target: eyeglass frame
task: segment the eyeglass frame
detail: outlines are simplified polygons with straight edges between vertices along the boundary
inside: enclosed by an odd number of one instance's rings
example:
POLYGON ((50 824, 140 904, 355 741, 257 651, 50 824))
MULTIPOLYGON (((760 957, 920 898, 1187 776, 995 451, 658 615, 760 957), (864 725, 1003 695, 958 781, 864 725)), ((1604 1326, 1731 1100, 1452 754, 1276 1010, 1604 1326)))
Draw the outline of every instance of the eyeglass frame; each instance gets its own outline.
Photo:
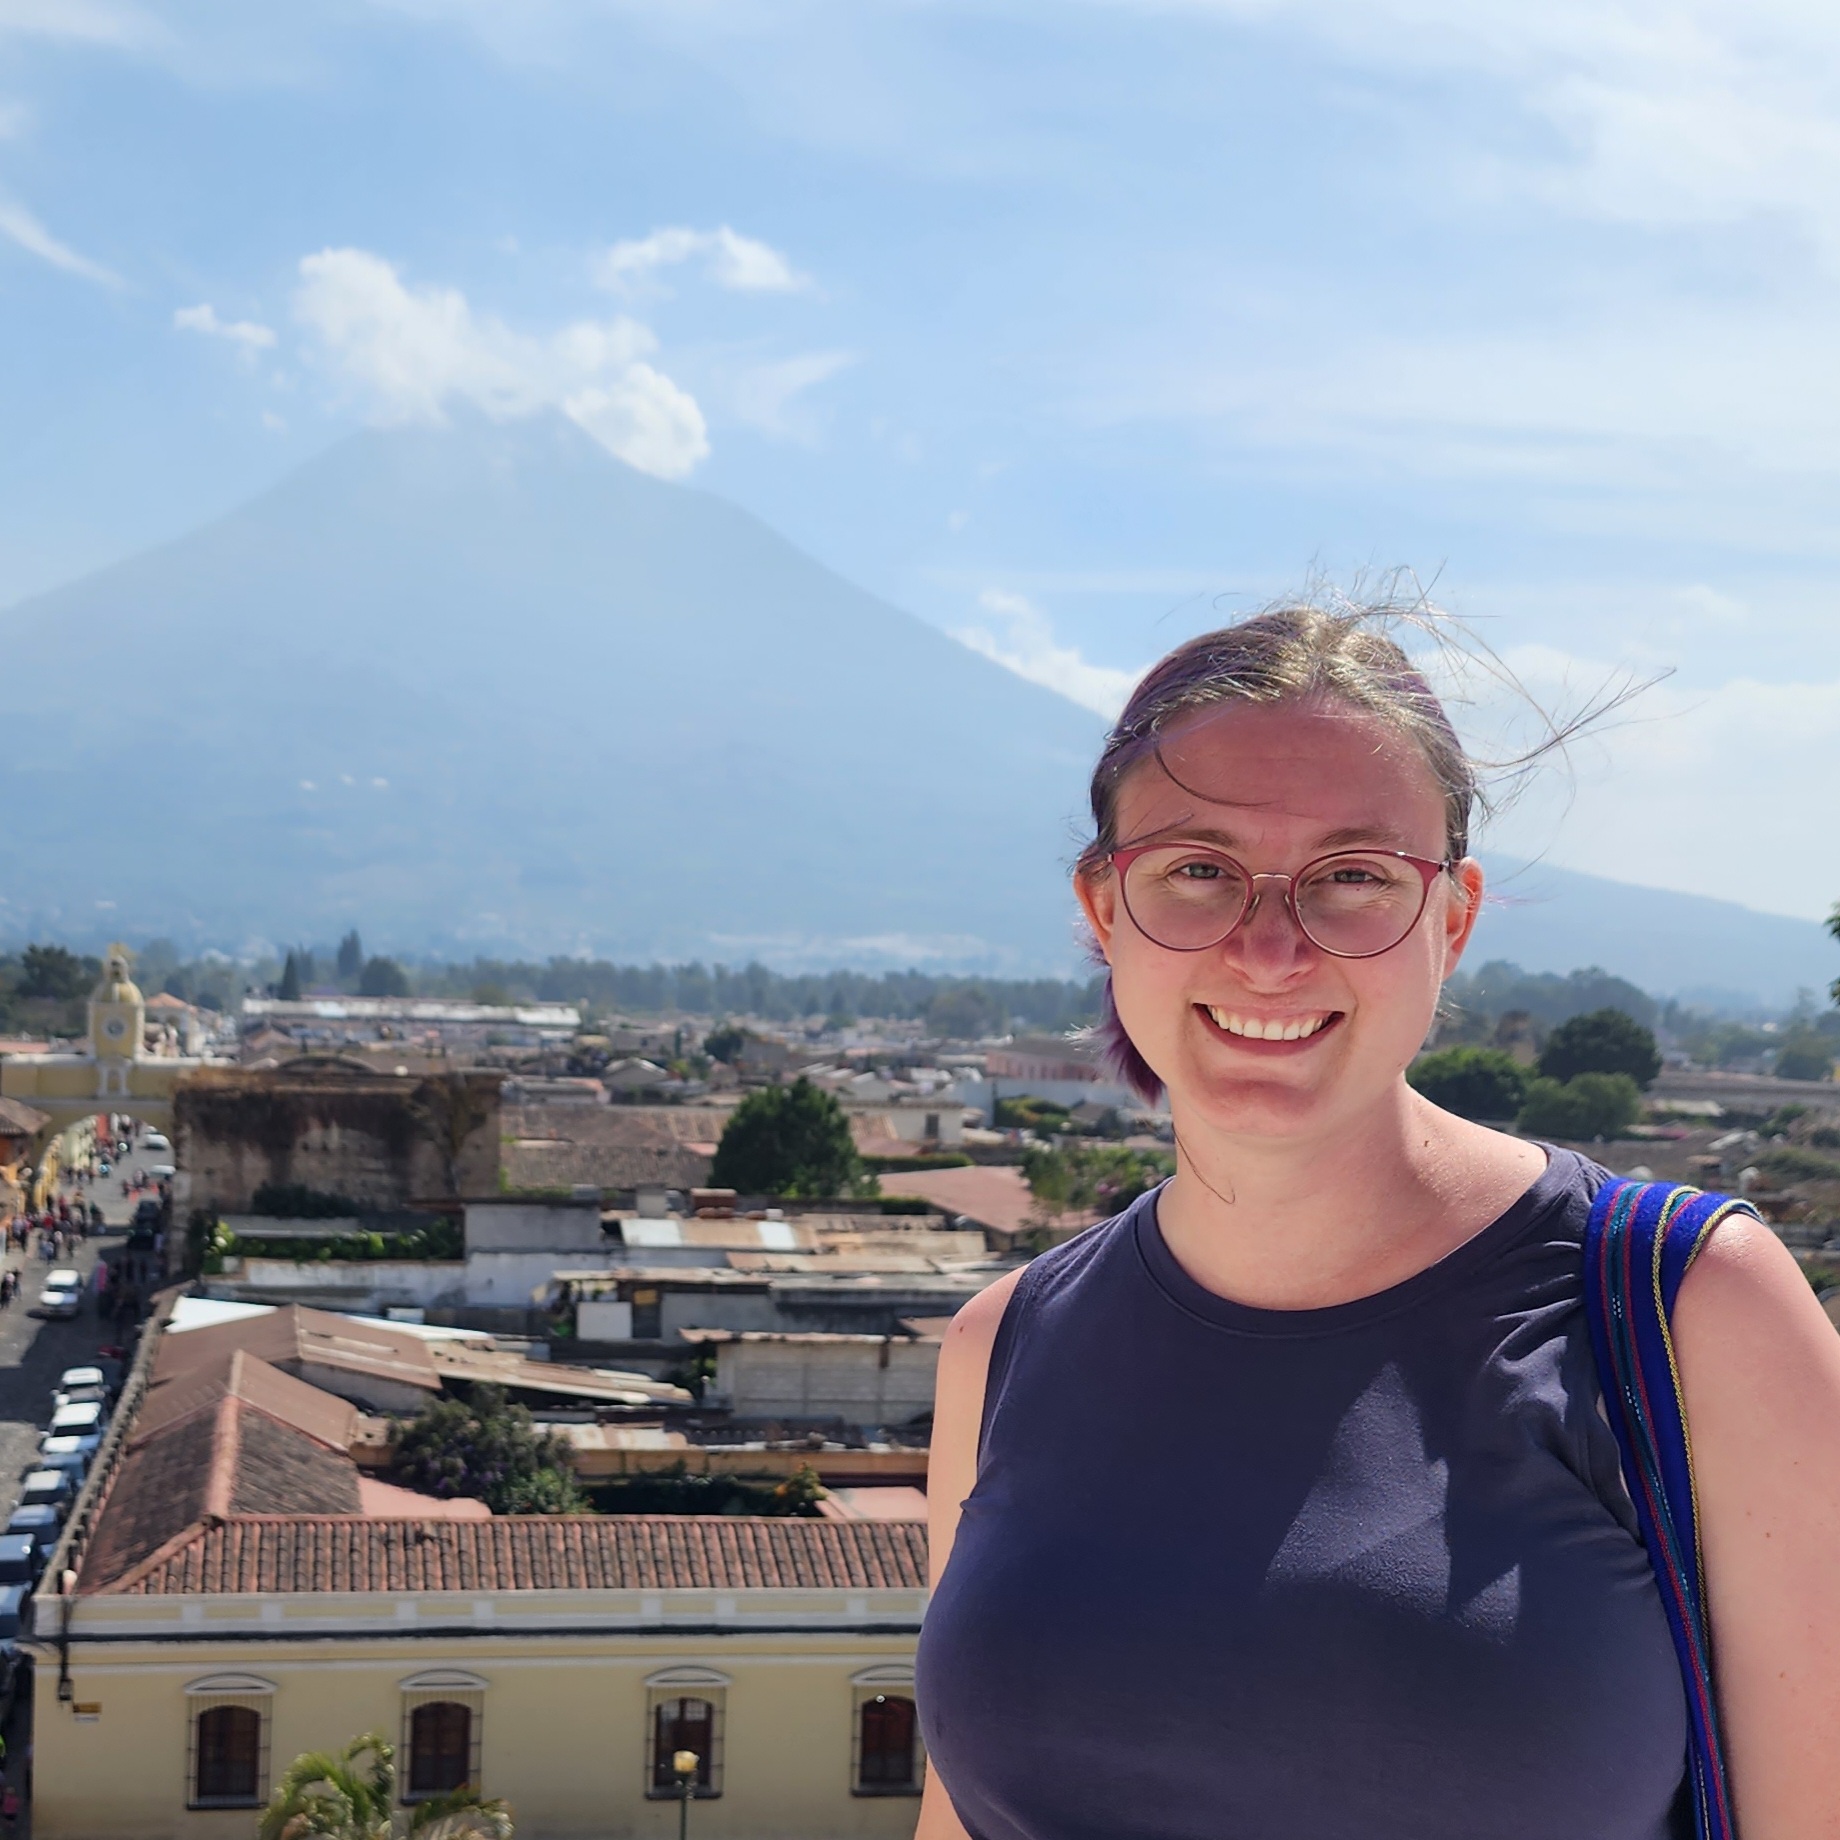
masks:
POLYGON ((1145 929, 1130 907, 1127 884, 1128 870, 1134 861, 1155 850, 1180 847, 1180 840, 1162 840, 1109 851, 1104 858, 1116 871, 1121 902, 1136 931, 1159 949, 1180 952, 1208 951, 1225 943, 1247 924, 1261 898, 1256 885, 1262 880, 1276 880, 1285 884, 1284 904, 1303 939, 1328 956, 1352 960, 1372 959, 1399 948, 1417 927, 1428 905, 1430 888, 1438 875, 1452 870, 1458 859, 1450 857, 1437 861, 1394 850, 1341 849, 1310 859, 1296 873, 1253 872, 1229 853, 1207 845, 1199 846, 1205 853, 1231 865, 1246 879, 1246 895, 1239 913, 1223 932, 1211 941, 1195 946, 1170 946, 1145 929), (1315 938, 1301 918, 1296 901, 1297 883, 1321 864, 1343 856, 1377 856, 1410 863, 1421 875, 1421 897, 1418 909, 1397 939, 1376 951, 1356 954, 1334 951, 1315 938))

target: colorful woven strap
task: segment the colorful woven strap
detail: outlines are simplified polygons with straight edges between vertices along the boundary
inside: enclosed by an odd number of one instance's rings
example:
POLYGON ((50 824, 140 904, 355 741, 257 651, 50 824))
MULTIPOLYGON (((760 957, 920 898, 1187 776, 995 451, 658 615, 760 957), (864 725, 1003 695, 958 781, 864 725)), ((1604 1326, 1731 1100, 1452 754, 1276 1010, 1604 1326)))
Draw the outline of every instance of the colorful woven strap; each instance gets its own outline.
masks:
POLYGON ((1686 1187, 1611 1179, 1596 1196, 1585 1235, 1585 1302, 1608 1418, 1619 1447, 1624 1475, 1661 1593, 1685 1683, 1689 1715, 1689 1775, 1695 1812, 1694 1840, 1735 1840, 1736 1833, 1719 1733, 1688 1429, 1669 1322, 1682 1278, 1715 1226, 1734 1213, 1756 1214, 1748 1203, 1686 1187))

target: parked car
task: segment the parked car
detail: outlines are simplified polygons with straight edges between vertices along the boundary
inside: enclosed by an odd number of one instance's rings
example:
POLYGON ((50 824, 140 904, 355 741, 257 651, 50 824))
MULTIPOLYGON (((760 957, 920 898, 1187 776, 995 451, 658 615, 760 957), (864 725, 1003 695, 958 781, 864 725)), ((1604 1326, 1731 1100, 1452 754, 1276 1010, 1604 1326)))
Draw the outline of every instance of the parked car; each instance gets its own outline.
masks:
MULTIPOLYGON (((73 1491, 80 1488, 88 1473, 92 1452, 74 1449, 48 1453, 41 1451, 34 1461, 34 1468, 46 1470, 59 1470, 67 1473, 73 1478, 73 1491)), ((76 1444, 82 1440, 58 1439, 59 1444, 76 1444)))
POLYGON ((99 1363, 68 1368, 59 1377, 58 1390, 64 1392, 94 1387, 102 1390, 104 1394, 113 1390, 113 1384, 107 1371, 99 1363))
POLYGON ((21 1505, 45 1504, 56 1508, 61 1518, 67 1515, 75 1493, 74 1481, 67 1470, 40 1468, 28 1472, 22 1482, 19 1499, 21 1505))
POLYGON ((34 1585, 43 1569, 46 1554, 31 1534, 0 1535, 0 1585, 34 1585))
POLYGON ((107 1411, 98 1401, 64 1406, 55 1410, 47 1430, 51 1436, 83 1437, 101 1433, 107 1425, 107 1411))
POLYGON ((71 1404, 92 1403, 108 1404, 108 1392, 105 1386, 99 1384, 94 1386, 80 1386, 72 1388, 60 1387, 51 1395, 54 1410, 71 1404))
POLYGON ((159 1163, 151 1166, 147 1173, 154 1182, 168 1181, 176 1176, 176 1167, 169 1163, 159 1163))
POLYGON ((144 1148, 157 1151, 170 1151, 172 1147, 169 1138, 163 1133, 157 1130, 148 1130, 142 1140, 144 1148))
POLYGON ((55 1459, 68 1455, 78 1455, 87 1463, 92 1460, 101 1442, 101 1431, 99 1427, 91 1432, 78 1434, 48 1431, 40 1436, 38 1466, 52 1467, 55 1459))
POLYGON ((22 1505, 14 1509, 5 1530, 8 1535, 31 1534, 46 1550, 55 1545, 64 1518, 58 1509, 48 1504, 35 1503, 22 1505))

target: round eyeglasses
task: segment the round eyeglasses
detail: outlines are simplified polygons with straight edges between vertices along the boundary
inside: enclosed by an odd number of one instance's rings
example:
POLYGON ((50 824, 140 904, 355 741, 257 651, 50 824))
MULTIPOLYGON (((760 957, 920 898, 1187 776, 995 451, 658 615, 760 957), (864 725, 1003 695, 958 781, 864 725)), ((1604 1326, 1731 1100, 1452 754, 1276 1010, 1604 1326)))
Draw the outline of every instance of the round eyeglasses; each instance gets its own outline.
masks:
POLYGON ((1330 956, 1355 959, 1375 957, 1403 943, 1424 911, 1434 879, 1452 866, 1452 859, 1437 861, 1389 851, 1342 851, 1317 858, 1292 875, 1269 872, 1254 873, 1225 853, 1192 843, 1155 843, 1112 851, 1108 859, 1119 876, 1124 907, 1138 930, 1159 946, 1176 951, 1201 951, 1222 943, 1250 919, 1261 897, 1259 883, 1283 883, 1285 904, 1305 938, 1330 956))

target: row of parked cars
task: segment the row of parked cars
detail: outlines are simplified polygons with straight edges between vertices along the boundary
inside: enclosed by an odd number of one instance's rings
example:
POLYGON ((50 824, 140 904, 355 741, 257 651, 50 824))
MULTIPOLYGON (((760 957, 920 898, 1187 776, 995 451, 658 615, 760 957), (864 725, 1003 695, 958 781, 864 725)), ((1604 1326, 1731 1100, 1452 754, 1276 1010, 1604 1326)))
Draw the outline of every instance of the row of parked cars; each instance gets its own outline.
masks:
POLYGON ((0 1717, 10 1704, 16 1689, 16 1642, 21 1632, 25 1605, 36 1586, 100 1446, 121 1381, 121 1363, 100 1355, 92 1363, 65 1369, 52 1396, 52 1411, 35 1455, 22 1480, 17 1503, 0 1538, 0 1717))

